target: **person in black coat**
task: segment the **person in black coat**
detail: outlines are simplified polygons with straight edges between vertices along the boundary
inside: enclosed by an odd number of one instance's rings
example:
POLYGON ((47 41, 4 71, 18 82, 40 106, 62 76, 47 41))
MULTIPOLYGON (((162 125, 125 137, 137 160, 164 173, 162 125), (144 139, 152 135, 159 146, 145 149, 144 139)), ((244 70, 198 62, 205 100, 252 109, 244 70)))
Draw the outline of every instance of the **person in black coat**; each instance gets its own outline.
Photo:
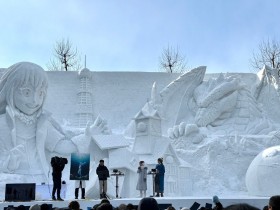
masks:
POLYGON ((55 156, 51 158, 51 165, 53 169, 52 175, 53 181, 52 199, 52 200, 56 200, 63 201, 63 200, 60 195, 61 187, 62 180, 61 182, 62 174, 62 172, 65 166, 68 162, 69 161, 65 158, 55 156), (55 196, 55 192, 57 192, 57 199, 55 196))
POLYGON ((98 175, 99 181, 100 197, 100 199, 105 198, 107 197, 106 192, 107 194, 107 179, 109 176, 109 172, 108 168, 104 165, 104 160, 100 160, 99 163, 99 165, 96 170, 96 174, 98 175))

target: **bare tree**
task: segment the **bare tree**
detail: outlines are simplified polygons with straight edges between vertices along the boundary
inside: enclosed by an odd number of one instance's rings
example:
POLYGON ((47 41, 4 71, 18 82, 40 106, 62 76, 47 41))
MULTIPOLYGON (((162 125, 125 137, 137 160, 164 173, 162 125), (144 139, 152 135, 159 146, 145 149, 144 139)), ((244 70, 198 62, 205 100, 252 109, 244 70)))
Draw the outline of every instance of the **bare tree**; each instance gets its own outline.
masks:
POLYGON ((259 45, 258 51, 257 53, 253 53, 253 57, 251 60, 252 67, 257 71, 263 68, 264 65, 266 65, 270 67, 275 69, 279 69, 280 67, 280 47, 279 42, 273 39, 274 40, 267 39, 267 41, 262 41, 259 45))
POLYGON ((159 65, 160 65, 160 69, 166 72, 171 73, 182 73, 186 71, 187 70, 186 66, 185 57, 180 54, 178 47, 175 49, 172 47, 168 46, 167 48, 163 49, 162 56, 161 54, 159 65))
POLYGON ((51 59, 49 64, 47 66, 49 70, 54 71, 77 71, 81 69, 81 59, 78 53, 77 48, 73 48, 72 43, 68 40, 63 39, 61 40, 56 42, 55 46, 54 47, 54 55, 55 59, 51 59))

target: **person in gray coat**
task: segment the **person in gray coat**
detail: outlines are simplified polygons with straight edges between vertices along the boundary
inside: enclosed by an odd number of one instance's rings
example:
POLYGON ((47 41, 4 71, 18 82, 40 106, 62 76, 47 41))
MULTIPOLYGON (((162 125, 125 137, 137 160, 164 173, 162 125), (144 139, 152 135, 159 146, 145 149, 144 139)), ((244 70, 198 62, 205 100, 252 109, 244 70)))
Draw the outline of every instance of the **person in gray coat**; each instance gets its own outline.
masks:
POLYGON ((137 169, 138 176, 138 180, 136 188, 136 190, 139 190, 140 192, 140 197, 146 197, 147 183, 147 167, 145 167, 145 163, 144 161, 140 161, 139 164, 138 171, 137 169))

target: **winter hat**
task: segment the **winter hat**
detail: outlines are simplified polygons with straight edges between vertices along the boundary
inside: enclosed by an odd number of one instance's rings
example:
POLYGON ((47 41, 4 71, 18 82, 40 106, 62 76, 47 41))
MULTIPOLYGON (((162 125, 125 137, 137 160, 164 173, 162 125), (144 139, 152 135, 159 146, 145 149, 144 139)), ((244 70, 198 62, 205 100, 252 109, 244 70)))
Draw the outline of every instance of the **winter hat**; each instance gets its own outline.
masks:
POLYGON ((146 197, 147 198, 142 198, 139 203, 138 208, 138 210, 159 210, 158 204, 156 200, 154 198, 146 197))
POLYGON ((214 198, 212 199, 214 204, 216 204, 220 202, 218 196, 216 195, 212 197, 214 198))
POLYGON ((186 207, 182 207, 184 208, 181 208, 181 210, 188 210, 190 209, 186 207))

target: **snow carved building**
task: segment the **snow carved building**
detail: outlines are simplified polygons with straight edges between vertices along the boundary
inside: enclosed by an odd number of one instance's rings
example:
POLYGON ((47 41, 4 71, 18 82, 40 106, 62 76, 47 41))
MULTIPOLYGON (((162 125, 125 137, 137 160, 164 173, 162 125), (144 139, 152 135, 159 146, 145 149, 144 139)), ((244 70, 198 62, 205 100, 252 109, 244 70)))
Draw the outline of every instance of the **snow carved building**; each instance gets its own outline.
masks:
MULTIPOLYGON (((141 110, 141 111, 137 113, 134 119, 135 120, 136 136, 134 142, 133 152, 138 155, 139 160, 144 160, 149 169, 155 168, 158 158, 163 158, 166 172, 165 173, 165 195, 169 196, 182 195, 186 195, 186 191, 187 192, 191 193, 192 183, 190 175, 191 165, 184 161, 178 158, 169 138, 162 136, 161 127, 161 122, 162 120, 158 112, 154 107, 153 102, 147 102, 141 110)), ((152 186, 151 179, 148 185, 152 186)))
POLYGON ((81 128, 85 128, 87 124, 88 123, 92 123, 93 121, 93 100, 91 82, 91 74, 89 69, 85 68, 79 72, 79 74, 80 86, 77 94, 78 98, 78 102, 77 107, 78 105, 76 116, 77 114, 77 124, 76 122, 77 127, 81 128))

